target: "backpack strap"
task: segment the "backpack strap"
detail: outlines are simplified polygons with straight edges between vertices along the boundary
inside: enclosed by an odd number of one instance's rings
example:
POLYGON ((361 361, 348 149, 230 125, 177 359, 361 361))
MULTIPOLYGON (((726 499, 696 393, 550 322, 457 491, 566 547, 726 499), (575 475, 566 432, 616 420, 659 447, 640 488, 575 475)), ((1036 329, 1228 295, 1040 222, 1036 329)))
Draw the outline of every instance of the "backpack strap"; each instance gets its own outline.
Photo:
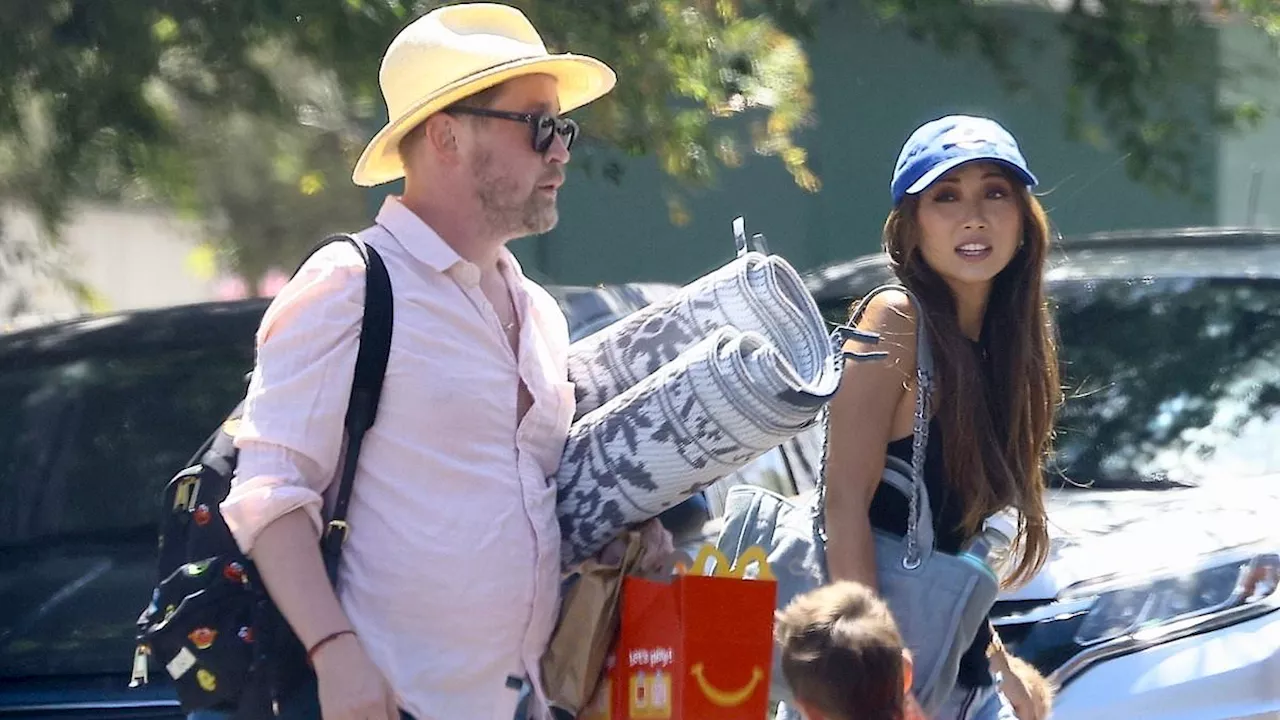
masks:
POLYGON ((358 460, 365 433, 375 423, 390 351, 394 315, 391 282, 384 263, 374 248, 352 234, 335 234, 320 242, 308 255, 302 264, 320 249, 334 242, 347 242, 359 252, 366 266, 365 302, 352 387, 344 422, 347 440, 342 460, 342 469, 333 514, 327 525, 321 540, 321 552, 331 584, 337 587, 337 572, 343 546, 348 534, 347 514, 358 460))

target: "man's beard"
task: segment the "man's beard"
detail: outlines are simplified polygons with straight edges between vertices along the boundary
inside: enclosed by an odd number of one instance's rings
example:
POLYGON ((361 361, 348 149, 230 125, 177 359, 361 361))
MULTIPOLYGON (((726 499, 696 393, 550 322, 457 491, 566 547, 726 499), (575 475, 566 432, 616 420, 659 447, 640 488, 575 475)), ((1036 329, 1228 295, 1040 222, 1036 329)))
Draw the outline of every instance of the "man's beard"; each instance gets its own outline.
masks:
MULTIPOLYGON (((491 152, 484 152, 476 156, 473 174, 477 188, 477 196, 487 224, 496 233, 513 235, 517 237, 548 232, 557 225, 558 215, 555 195, 541 192, 537 188, 526 194, 522 193, 517 182, 513 179, 497 172, 491 152)), ((546 180, 539 179, 539 185, 546 180)))

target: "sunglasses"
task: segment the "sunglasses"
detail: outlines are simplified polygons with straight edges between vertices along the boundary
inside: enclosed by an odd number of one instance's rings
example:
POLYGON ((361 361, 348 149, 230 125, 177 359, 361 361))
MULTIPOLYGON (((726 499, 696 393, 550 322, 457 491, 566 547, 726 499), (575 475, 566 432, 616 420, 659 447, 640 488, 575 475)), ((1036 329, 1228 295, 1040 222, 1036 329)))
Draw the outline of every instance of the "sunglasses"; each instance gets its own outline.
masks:
POLYGON ((474 116, 510 120, 524 123, 530 126, 532 146, 535 152, 542 154, 546 153, 557 135, 561 138, 566 148, 571 148, 579 132, 579 126, 574 120, 560 117, 547 113, 534 114, 503 111, 465 106, 454 106, 447 109, 447 113, 465 114, 474 116))

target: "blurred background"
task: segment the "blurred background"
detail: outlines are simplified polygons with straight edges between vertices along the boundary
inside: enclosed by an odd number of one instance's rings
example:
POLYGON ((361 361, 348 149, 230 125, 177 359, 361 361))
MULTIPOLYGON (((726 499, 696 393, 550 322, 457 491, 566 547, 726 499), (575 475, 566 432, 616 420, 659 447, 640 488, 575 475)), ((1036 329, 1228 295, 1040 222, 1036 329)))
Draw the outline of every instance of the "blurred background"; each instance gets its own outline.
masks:
MULTIPOLYGON (((533 276, 556 283, 685 282, 726 260, 733 249, 729 222, 738 215, 801 270, 877 250, 892 163, 906 135, 921 122, 956 111, 990 115, 1011 128, 1042 181, 1043 199, 1061 233, 1215 225, 1273 226, 1280 218, 1280 84, 1275 40, 1280 14, 1275 0, 628 0, 526 0, 514 3, 526 11, 552 48, 595 54, 617 69, 621 82, 614 94, 576 114, 587 136, 576 151, 557 229, 513 247, 533 276)), ((348 180, 355 156, 384 119, 376 78, 381 52, 400 27, 440 3, 399 0, 5 0, 0 9, 0 318, 4 328, 66 314, 129 309, 275 293, 305 248, 329 231, 362 229, 390 186, 359 190, 348 180)))

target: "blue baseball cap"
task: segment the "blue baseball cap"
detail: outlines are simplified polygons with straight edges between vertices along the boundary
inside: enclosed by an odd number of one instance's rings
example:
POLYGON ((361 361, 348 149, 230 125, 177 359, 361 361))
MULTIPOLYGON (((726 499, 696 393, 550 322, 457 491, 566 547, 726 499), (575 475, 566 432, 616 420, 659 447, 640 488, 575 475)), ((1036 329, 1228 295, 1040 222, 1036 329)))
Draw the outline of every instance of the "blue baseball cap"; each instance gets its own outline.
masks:
POLYGON ((909 138, 903 147, 896 164, 891 183, 891 193, 895 207, 906 195, 920 193, 949 171, 964 163, 982 160, 999 162, 1007 166, 1029 187, 1034 187, 1038 181, 1030 171, 1016 141, 1011 134, 995 121, 985 118, 961 115, 952 115, 929 122, 917 129, 909 138))

